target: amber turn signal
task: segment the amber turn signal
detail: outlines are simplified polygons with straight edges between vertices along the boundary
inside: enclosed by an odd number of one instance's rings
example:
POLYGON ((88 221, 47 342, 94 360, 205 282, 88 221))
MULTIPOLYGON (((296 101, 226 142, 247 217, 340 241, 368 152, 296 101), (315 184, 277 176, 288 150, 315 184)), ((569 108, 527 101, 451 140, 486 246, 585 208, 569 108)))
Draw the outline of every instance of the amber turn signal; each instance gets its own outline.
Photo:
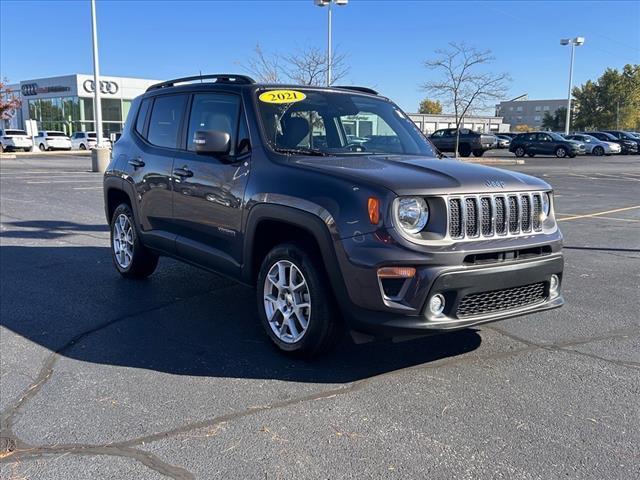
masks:
POLYGON ((412 267, 384 267, 378 269, 378 278, 414 278, 416 271, 416 269, 412 267))
POLYGON ((369 197, 368 202, 368 211, 369 217, 371 224, 377 225, 380 220, 380 209, 379 200, 374 197, 369 197))

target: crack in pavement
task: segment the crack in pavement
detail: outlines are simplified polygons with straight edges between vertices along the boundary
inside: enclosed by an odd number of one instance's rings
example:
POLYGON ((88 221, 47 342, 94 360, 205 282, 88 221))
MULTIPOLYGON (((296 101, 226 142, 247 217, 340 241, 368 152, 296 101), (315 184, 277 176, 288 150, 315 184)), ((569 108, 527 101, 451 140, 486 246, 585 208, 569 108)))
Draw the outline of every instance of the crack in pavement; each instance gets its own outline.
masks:
POLYGON ((494 326, 487 326, 486 328, 490 329, 516 341, 526 344, 530 346, 551 351, 560 351, 578 355, 584 356, 619 366, 636 370, 640 370, 640 362, 611 359, 586 352, 584 352, 570 348, 604 340, 628 338, 631 335, 640 333, 640 327, 630 327, 612 331, 606 334, 585 338, 553 343, 536 343, 513 334, 494 326))
MULTIPOLYGON (((0 437, 15 441, 17 448, 4 458, 0 458, 0 463, 6 462, 9 458, 17 457, 18 452, 38 451, 42 454, 61 452, 59 447, 49 446, 33 447, 24 443, 14 435, 12 428, 15 422, 15 418, 26 403, 37 394, 53 375, 54 367, 61 355, 89 336, 113 325, 131 318, 166 308, 170 306, 212 293, 214 289, 202 293, 164 303, 142 310, 124 315, 101 323, 76 335, 70 340, 50 354, 44 361, 36 378, 22 394, 14 404, 4 409, 0 414, 0 437), (47 452, 47 449, 56 449, 52 452, 47 452)), ((106 446, 72 445, 63 451, 73 453, 77 451, 84 452, 94 449, 107 448, 106 446)), ((235 284, 214 290, 218 292, 223 289, 232 288, 236 286, 235 284)), ((146 458, 147 463, 138 458, 136 458, 146 465, 153 462, 146 458)), ((181 479, 194 477, 178 476, 173 478, 181 479)), ((161 462, 158 458, 155 463, 161 462)))

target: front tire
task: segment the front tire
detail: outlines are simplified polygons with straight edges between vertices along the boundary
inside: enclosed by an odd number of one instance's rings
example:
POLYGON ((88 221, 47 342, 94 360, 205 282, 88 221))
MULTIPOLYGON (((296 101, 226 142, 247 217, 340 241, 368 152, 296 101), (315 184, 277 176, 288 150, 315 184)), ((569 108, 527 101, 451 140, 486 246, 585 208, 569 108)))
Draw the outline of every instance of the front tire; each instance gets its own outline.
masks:
POLYGON ((42 142, 39 146, 39 150, 43 152, 46 151, 46 148, 44 144, 42 142))
POLYGON ((79 146, 79 150, 85 150, 88 148, 84 145, 86 144, 81 143, 79 146))
POLYGON ((461 157, 469 157, 471 153, 471 149, 469 145, 467 144, 460 144, 458 148, 458 152, 461 157))
POLYGON ((604 148, 600 146, 598 146, 594 148, 592 152, 594 156, 603 156, 605 152, 604 153, 604 148))
POLYGON ((514 152, 517 158, 518 157, 522 157, 524 156, 526 152, 524 148, 525 147, 517 147, 514 152))
POLYGON ((281 244, 272 249, 263 261, 258 275, 257 290, 258 309, 261 322, 268 336, 280 351, 297 357, 312 358, 334 346, 339 327, 340 320, 331 290, 320 260, 298 244, 281 244))
POLYGON ((473 155, 476 157, 481 157, 483 156, 485 152, 484 150, 480 150, 478 149, 473 151, 473 155))
POLYGON ((116 208, 112 216, 111 223, 111 247, 112 257, 115 267, 122 276, 126 278, 140 279, 145 278, 152 274, 156 269, 158 262, 158 256, 146 248, 141 242, 136 231, 134 219, 132 211, 128 204, 122 203, 116 208))
POLYGON ((559 158, 563 158, 567 157, 567 150, 563 147, 558 147, 555 152, 556 157, 559 158))

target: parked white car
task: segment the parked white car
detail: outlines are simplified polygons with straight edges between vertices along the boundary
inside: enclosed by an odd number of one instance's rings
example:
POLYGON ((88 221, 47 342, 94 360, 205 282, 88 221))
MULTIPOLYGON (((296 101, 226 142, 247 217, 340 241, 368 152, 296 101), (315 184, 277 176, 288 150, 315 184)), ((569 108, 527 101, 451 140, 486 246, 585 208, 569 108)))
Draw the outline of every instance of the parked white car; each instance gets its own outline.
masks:
POLYGON ((597 138, 587 134, 583 134, 578 134, 565 135, 565 138, 581 142, 585 147, 587 153, 593 155, 600 156, 604 155, 619 154, 621 153, 621 148, 620 144, 612 142, 602 141, 597 138))
POLYGON ((12 129, 0 129, 0 152, 20 150, 31 151, 33 144, 31 139, 24 130, 12 129))
MULTIPOLYGON (((96 132, 75 132, 72 137, 71 140, 72 149, 85 150, 91 149, 96 147, 97 141, 97 136, 96 132)), ((111 148, 111 143, 109 139, 103 136, 102 141, 103 146, 111 148)))
POLYGON ((35 139, 35 144, 39 149, 40 151, 55 150, 53 149, 71 150, 71 140, 64 132, 58 131, 40 131, 35 139))

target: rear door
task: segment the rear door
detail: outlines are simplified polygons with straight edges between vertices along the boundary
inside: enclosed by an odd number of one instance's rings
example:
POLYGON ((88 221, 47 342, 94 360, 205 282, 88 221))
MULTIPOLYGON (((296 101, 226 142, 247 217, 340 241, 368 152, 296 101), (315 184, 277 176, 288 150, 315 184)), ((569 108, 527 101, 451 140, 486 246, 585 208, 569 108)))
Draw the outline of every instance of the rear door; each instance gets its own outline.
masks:
POLYGON ((241 229, 244 193, 250 169, 250 145, 248 130, 240 96, 233 93, 203 92, 192 94, 190 101, 191 105, 182 145, 175 158, 173 176, 174 187, 173 200, 173 220, 178 232, 176 243, 177 253, 187 259, 233 275, 242 261, 242 234, 241 229), (230 134, 232 147, 228 155, 222 156, 195 153, 194 135, 197 130, 223 131, 230 134))
POLYGON ((545 133, 538 133, 537 136, 536 149, 536 153, 547 155, 554 154, 555 150, 555 144, 551 136, 545 133))
POLYGON ((176 152, 188 98, 188 94, 173 94, 147 98, 142 101, 135 124, 135 146, 129 153, 125 167, 134 184, 136 195, 137 216, 141 232, 146 235, 145 241, 151 245, 166 251, 173 251, 174 247, 175 230, 172 220, 172 173, 174 156, 176 152))

